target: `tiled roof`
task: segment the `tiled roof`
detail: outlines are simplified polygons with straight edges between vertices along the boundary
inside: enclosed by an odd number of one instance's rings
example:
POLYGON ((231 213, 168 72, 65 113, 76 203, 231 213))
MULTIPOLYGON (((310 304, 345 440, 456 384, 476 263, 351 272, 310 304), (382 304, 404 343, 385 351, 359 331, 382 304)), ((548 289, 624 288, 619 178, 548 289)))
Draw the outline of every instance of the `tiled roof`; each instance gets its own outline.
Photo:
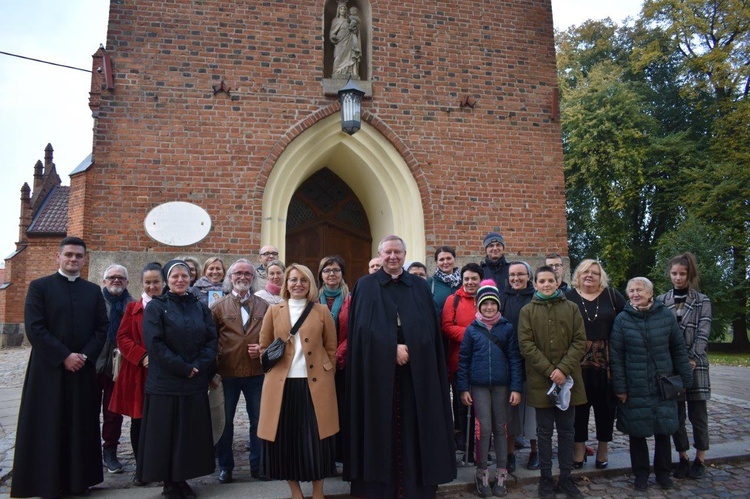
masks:
POLYGON ((68 212, 69 186, 57 186, 46 198, 32 222, 27 230, 27 234, 32 235, 48 235, 55 234, 64 235, 67 231, 68 212))

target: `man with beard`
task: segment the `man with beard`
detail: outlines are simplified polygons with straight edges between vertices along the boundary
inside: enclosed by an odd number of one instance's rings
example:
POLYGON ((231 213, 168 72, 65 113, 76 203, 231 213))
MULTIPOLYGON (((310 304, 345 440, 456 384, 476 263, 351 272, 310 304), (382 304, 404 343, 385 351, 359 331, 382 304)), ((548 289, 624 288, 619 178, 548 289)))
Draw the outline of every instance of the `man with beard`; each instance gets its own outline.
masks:
POLYGON ((232 286, 231 293, 226 295, 213 305, 212 312, 217 331, 219 344, 218 372, 222 379, 225 404, 225 424, 223 433, 217 444, 217 455, 220 471, 218 479, 220 483, 227 484, 233 481, 234 460, 232 447, 234 435, 233 423, 240 393, 244 396, 249 421, 250 453, 249 458, 252 478, 260 478, 260 463, 261 443, 257 436, 257 432, 261 395, 264 377, 260 361, 259 335, 263 319, 268 307, 266 302, 253 294, 251 289, 257 269, 247 260, 241 259, 230 265, 227 276, 232 286))
POLYGON ((121 473, 124 469, 117 457, 117 452, 123 419, 122 415, 109 410, 110 402, 114 388, 113 371, 113 351, 117 347, 116 336, 127 304, 134 300, 127 290, 128 280, 128 271, 123 265, 113 264, 105 268, 102 292, 105 300, 109 321, 107 338, 103 349, 96 363, 97 371, 97 379, 101 393, 102 402, 101 407, 103 416, 102 420, 103 462, 109 473, 121 473))
POLYGON ((505 245, 503 236, 497 232, 489 232, 483 241, 486 257, 481 263, 484 279, 493 279, 498 287, 500 294, 509 286, 509 265, 504 255, 505 245))
POLYGON ((59 269, 55 274, 35 280, 30 284, 25 303, 25 330, 32 347, 22 393, 16 439, 11 497, 49 497, 71 494, 85 494, 90 487, 103 481, 101 458, 95 359, 99 356, 106 338, 108 326, 104 297, 98 286, 81 278, 80 274, 85 262, 86 246, 81 238, 67 237, 61 241, 57 255, 59 269))
POLYGON ((351 491, 353 496, 377 498, 388 497, 431 498, 435 496, 438 484, 452 481, 456 476, 455 447, 447 378, 439 320, 429 287, 425 280, 404 271, 403 266, 407 247, 399 236, 387 236, 379 243, 378 252, 383 266, 377 271, 358 280, 352 295, 349 322, 345 402, 350 411, 344 430, 348 435, 344 451, 344 479, 352 482, 351 491))

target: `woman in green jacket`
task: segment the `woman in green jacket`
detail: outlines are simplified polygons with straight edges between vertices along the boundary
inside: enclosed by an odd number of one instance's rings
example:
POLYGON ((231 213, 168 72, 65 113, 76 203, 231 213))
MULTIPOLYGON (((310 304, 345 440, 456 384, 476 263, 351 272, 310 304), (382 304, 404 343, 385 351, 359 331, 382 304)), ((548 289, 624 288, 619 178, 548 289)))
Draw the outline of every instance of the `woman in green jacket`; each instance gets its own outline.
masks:
POLYGON ((692 375, 684 340, 673 315, 661 302, 653 299, 653 284, 646 277, 635 277, 628 282, 627 291, 629 302, 615 320, 610 341, 610 356, 613 390, 620 402, 617 412, 617 429, 629 435, 631 464, 635 480, 634 486, 638 490, 648 489, 649 461, 646 437, 655 436, 654 467, 657 483, 664 489, 673 488, 673 483, 670 477, 671 463, 670 436, 678 430, 677 400, 661 400, 657 383, 657 375, 677 373, 681 376, 684 386, 691 386, 692 375))

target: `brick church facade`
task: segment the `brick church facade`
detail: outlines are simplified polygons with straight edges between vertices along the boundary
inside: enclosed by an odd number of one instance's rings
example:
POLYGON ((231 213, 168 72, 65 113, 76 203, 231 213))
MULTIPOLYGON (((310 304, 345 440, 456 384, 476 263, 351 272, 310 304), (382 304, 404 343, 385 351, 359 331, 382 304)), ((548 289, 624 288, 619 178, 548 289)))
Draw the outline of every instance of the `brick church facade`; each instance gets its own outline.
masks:
MULTIPOLYGON (((89 278, 97 283, 105 266, 117 260, 131 269, 131 288, 139 293, 138 272, 144 263, 177 255, 253 257, 262 244, 275 244, 286 261, 300 261, 316 269, 321 256, 342 253, 352 269, 346 280, 362 275, 382 235, 399 233, 408 242, 407 260, 431 261, 435 246, 455 245, 461 263, 482 258, 482 237, 492 229, 504 233, 507 253, 535 261, 552 250, 567 254, 561 126, 557 117, 557 89, 551 0, 466 1, 458 3, 438 1, 347 0, 345 8, 357 7, 360 52, 355 83, 367 93, 362 103, 361 129, 351 136, 341 131, 340 105, 335 92, 347 82, 334 73, 336 48, 330 35, 340 5, 334 0, 304 3, 244 1, 111 2, 106 48, 95 53, 90 105, 95 119, 92 157, 73 172, 68 190, 66 234, 82 236, 90 246, 89 278), (210 214, 211 230, 203 240, 189 246, 173 247, 150 238, 144 227, 145 218, 156 206, 176 200, 195 204, 210 214)), ((22 303, 31 273, 16 271, 25 264, 47 274, 55 269, 53 244, 62 233, 37 242, 22 234, 18 252, 6 260, 5 286, 0 292, 0 321, 6 328, 22 322, 22 303)))

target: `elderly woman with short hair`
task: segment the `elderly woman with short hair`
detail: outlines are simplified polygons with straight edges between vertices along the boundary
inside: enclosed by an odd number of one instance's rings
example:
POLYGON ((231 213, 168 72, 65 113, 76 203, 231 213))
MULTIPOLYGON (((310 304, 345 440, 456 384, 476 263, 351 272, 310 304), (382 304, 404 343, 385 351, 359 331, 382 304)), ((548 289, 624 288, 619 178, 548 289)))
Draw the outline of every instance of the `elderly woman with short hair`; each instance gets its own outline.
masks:
POLYGON ((679 374, 685 387, 692 384, 692 373, 683 336, 671 311, 661 302, 653 299, 653 284, 646 277, 635 277, 628 282, 627 291, 629 301, 614 321, 610 341, 612 384, 613 390, 620 402, 617 408, 617 429, 629 435, 631 464, 635 480, 634 485, 636 490, 642 491, 647 489, 650 466, 646 438, 651 436, 655 438, 654 461, 653 465, 657 483, 664 489, 672 489, 670 436, 679 428, 677 400, 661 400, 657 375, 679 374))

